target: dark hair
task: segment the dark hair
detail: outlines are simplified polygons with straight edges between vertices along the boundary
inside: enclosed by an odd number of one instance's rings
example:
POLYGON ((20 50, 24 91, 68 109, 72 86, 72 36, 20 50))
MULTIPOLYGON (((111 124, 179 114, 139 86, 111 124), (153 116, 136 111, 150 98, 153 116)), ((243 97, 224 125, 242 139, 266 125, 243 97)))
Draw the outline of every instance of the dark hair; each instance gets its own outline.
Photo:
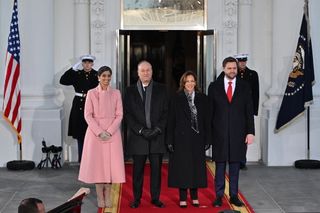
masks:
POLYGON ((98 72, 98 76, 101 76, 102 73, 106 71, 109 71, 112 76, 112 71, 110 67, 106 66, 103 66, 99 68, 98 72))
POLYGON ((226 64, 230 62, 235 62, 238 68, 238 60, 233 57, 228 57, 224 59, 222 63, 223 68, 225 68, 226 64))
POLYGON ((38 207, 37 204, 41 204, 43 203, 40 199, 34 198, 28 198, 23 200, 22 200, 18 208, 18 213, 39 213, 38 207))
POLYGON ((193 76, 196 83, 195 87, 195 91, 199 91, 199 89, 197 85, 197 78, 196 74, 192 71, 187 71, 181 76, 180 80, 178 92, 181 91, 183 91, 185 86, 187 76, 191 76, 189 75, 193 76))

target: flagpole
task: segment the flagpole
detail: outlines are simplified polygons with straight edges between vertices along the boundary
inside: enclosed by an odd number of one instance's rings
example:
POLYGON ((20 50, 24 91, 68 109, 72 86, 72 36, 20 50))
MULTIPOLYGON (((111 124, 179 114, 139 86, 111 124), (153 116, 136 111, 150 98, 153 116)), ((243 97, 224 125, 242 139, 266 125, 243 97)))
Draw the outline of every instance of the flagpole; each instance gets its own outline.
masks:
MULTIPOLYGON (((22 161, 22 141, 20 141, 19 145, 20 157, 20 161, 22 161)), ((18 139, 19 141, 19 136, 18 139)))
MULTIPOLYGON (((310 106, 307 106, 307 159, 310 160, 310 106)), ((310 33, 310 28, 308 6, 309 0, 305 0, 304 9, 304 14, 306 15, 307 27, 307 40, 308 47, 309 49, 310 33)))
POLYGON ((310 108, 308 105, 307 110, 307 159, 310 160, 310 108))
MULTIPOLYGON (((297 168, 320 169, 320 161, 318 160, 311 160, 310 157, 310 109, 309 102, 306 111, 307 109, 307 159, 303 160, 299 160, 295 161, 295 167, 297 168)), ((312 53, 311 38, 310 37, 310 25, 309 21, 308 4, 308 0, 305 0, 304 11, 304 15, 306 16, 307 28, 307 44, 306 48, 312 53)), ((314 82, 310 82, 311 84, 314 82)), ((312 56, 312 54, 311 53, 311 58, 312 56)), ((309 100, 312 101, 312 100, 313 99, 309 100)))

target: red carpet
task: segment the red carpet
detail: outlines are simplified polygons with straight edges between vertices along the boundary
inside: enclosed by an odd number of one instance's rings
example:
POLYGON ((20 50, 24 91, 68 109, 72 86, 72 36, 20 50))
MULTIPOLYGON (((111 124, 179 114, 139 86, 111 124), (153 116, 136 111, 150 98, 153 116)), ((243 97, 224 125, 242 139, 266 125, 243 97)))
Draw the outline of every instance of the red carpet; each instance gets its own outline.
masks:
MULTIPOLYGON (((188 208, 182 209, 177 205, 179 204, 178 189, 172 188, 167 188, 167 179, 168 175, 167 164, 163 164, 162 173, 162 185, 160 199, 164 203, 166 207, 162 209, 153 206, 150 202, 149 184, 150 178, 150 168, 148 164, 146 165, 145 170, 144 186, 142 199, 139 208, 135 209, 132 209, 128 206, 133 199, 132 190, 132 164, 126 164, 126 180, 127 182, 120 187, 120 196, 117 211, 119 213, 129 213, 148 212, 157 213, 164 212, 168 213, 172 212, 177 213, 181 212, 185 213, 198 212, 209 213, 219 212, 223 210, 230 209, 241 211, 241 213, 248 212, 253 213, 254 211, 242 195, 240 194, 240 198, 247 206, 239 208, 230 204, 228 200, 228 195, 225 194, 223 201, 223 207, 217 208, 212 206, 212 202, 215 198, 213 182, 213 178, 214 164, 210 162, 207 167, 208 171, 208 187, 204 189, 199 189, 199 197, 200 207, 198 208, 192 206, 189 197, 188 204, 188 208)), ((229 186, 228 182, 226 182, 226 192, 229 186)))

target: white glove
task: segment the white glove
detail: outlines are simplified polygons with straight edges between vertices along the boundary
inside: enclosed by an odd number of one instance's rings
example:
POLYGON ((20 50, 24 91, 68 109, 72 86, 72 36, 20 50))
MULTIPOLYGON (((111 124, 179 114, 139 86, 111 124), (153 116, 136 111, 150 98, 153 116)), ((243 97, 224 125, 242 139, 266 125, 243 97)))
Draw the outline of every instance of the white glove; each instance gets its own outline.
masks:
POLYGON ((111 138, 111 134, 105 131, 103 131, 103 132, 99 134, 99 138, 103 141, 106 141, 110 139, 111 138))
POLYGON ((82 61, 81 60, 79 61, 72 66, 72 69, 75 71, 77 71, 84 68, 82 66, 82 61))

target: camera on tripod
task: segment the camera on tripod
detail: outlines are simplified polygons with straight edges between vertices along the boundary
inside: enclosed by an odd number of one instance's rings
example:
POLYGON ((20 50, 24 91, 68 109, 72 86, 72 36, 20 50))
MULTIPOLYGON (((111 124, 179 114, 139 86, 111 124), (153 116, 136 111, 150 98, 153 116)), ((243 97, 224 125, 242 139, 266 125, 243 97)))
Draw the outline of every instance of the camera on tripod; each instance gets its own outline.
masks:
POLYGON ((43 138, 42 142, 42 146, 41 150, 44 155, 45 153, 45 158, 43 154, 43 156, 42 159, 38 165, 37 168, 40 169, 44 168, 45 166, 48 167, 50 162, 51 168, 58 169, 56 168, 61 168, 61 164, 60 162, 61 158, 62 148, 61 146, 57 146, 51 145, 52 146, 47 146, 45 141, 43 138), (53 153, 54 156, 51 160, 51 153, 53 153))
POLYGON ((46 144, 46 143, 43 139, 42 144, 43 147, 42 148, 42 153, 48 153, 52 152, 53 153, 58 153, 62 151, 62 147, 60 145, 59 147, 52 145, 48 147, 46 144))

